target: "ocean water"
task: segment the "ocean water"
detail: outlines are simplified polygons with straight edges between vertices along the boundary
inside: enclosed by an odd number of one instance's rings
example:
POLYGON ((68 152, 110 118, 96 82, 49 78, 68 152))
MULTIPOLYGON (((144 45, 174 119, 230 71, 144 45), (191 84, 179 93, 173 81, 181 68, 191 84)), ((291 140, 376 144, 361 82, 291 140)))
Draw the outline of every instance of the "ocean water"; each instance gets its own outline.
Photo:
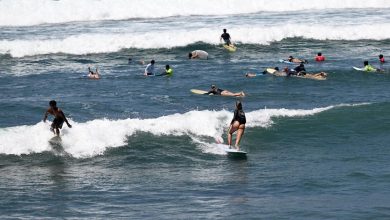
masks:
POLYGON ((344 1, 227 0, 215 1, 163 0, 101 1, 1 0, 0 8, 0 219, 92 219, 124 218, 129 219, 390 219, 390 213, 390 86, 390 64, 378 64, 378 54, 390 57, 390 0, 344 1), (240 146, 249 153, 246 161, 229 158, 216 144, 216 139, 226 139, 227 128, 233 115, 236 98, 195 95, 189 89, 207 90, 213 84, 231 91, 244 91, 247 96, 241 99, 247 118, 247 126, 240 146), (277 61, 290 55, 310 60, 305 66, 308 72, 328 72, 328 80, 322 81, 261 75, 266 67, 286 67, 277 61), (61 144, 51 144, 50 122, 42 123, 43 114, 53 98, 63 110, 74 127, 62 129, 61 144), (161 73, 167 63, 174 68, 174 77, 142 77, 145 66, 138 62, 156 59, 156 70, 161 73), (227 29, 239 49, 231 54, 218 45, 223 27, 227 29), (364 59, 384 71, 380 73, 366 73, 353 70, 352 66, 362 67, 364 59), (187 60, 188 52, 196 49, 206 50, 210 55, 208 60, 187 60), (86 77, 88 66, 99 69, 103 79, 91 81, 86 77), (322 52, 328 60, 317 64, 313 59, 317 52, 322 52), (259 73, 256 78, 244 78, 246 72, 259 73))

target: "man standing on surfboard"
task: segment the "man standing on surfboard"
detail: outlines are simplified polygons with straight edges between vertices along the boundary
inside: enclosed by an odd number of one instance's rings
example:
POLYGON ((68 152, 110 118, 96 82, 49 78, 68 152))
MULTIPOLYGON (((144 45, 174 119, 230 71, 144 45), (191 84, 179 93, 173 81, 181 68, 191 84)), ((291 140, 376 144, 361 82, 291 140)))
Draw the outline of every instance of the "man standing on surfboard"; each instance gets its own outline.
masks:
POLYGON ((65 121, 67 125, 70 129, 72 127, 69 123, 61 109, 60 109, 56 106, 56 102, 55 100, 51 100, 49 103, 50 106, 46 112, 43 119, 43 122, 46 122, 46 120, 49 114, 53 115, 55 117, 51 125, 51 126, 50 130, 54 132, 54 134, 58 136, 60 135, 60 130, 58 129, 62 129, 62 126, 65 121))
POLYGON ((225 44, 229 46, 231 43, 231 38, 229 34, 226 29, 223 29, 223 33, 220 38, 221 41, 223 39, 225 43, 225 44))

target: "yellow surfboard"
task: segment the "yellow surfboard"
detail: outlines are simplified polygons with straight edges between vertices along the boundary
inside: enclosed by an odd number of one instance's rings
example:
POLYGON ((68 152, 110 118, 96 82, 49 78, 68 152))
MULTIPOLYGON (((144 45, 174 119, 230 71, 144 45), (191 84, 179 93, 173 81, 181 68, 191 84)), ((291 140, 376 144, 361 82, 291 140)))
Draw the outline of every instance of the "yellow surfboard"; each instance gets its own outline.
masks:
POLYGON ((237 49, 237 47, 236 46, 232 44, 228 45, 224 44, 223 47, 229 51, 231 52, 235 52, 237 49))

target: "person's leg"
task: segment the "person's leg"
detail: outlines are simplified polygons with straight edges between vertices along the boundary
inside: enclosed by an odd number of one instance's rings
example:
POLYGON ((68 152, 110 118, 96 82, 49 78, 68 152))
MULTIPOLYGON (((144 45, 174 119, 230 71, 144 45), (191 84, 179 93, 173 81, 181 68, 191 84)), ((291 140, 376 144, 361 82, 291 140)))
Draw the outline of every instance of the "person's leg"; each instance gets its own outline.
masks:
POLYGON ((241 124, 238 129, 237 132, 235 147, 237 148, 238 151, 239 149, 239 144, 242 137, 244 133, 245 129, 245 124, 241 124))
POLYGON ((231 146, 232 139, 232 135, 236 130, 237 132, 238 126, 239 126, 237 121, 236 121, 231 125, 230 126, 230 127, 228 131, 228 145, 231 146))
POLYGON ((235 93, 231 92, 227 90, 225 90, 221 92, 221 95, 224 96, 243 96, 243 92, 235 93))

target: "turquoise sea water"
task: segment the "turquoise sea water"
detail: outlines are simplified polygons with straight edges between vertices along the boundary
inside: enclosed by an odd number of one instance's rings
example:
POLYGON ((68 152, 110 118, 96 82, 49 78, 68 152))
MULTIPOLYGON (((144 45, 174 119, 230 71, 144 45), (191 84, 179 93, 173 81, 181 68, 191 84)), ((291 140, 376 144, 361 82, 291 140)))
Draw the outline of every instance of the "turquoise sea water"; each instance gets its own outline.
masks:
POLYGON ((134 18, 115 20, 85 20, 62 23, 15 26, 3 25, 0 34, 0 175, 0 218, 87 218, 176 219, 388 219, 390 215, 389 186, 390 75, 388 64, 380 65, 376 57, 381 53, 388 57, 390 35, 386 31, 389 9, 385 8, 356 9, 327 9, 246 13, 230 15, 178 16, 157 18, 134 18), (191 88, 207 90, 211 84, 233 91, 243 91, 248 95, 241 99, 248 122, 241 145, 248 153, 247 161, 230 159, 215 146, 215 139, 221 137, 226 140, 226 132, 234 110, 235 98, 197 95, 190 93, 191 88), (329 79, 323 81, 294 78, 275 77, 260 74, 267 67, 285 67, 277 61, 290 55, 309 59, 306 69, 310 72, 326 71, 329 79), (50 99, 55 99, 69 118, 73 128, 63 127, 61 149, 48 143, 52 135, 49 130, 49 123, 41 123, 50 99), (135 61, 155 59, 157 72, 162 72, 165 64, 170 64, 175 72, 172 78, 141 76, 145 67, 135 61), (239 46, 237 52, 229 53, 218 45, 218 37, 225 26, 239 46), (384 73, 367 73, 354 71, 351 66, 361 66, 364 60, 384 69, 384 73), (187 53, 196 49, 206 50, 210 55, 209 60, 187 60, 187 53), (87 66, 100 68, 102 80, 87 80, 86 75, 87 66), (328 58, 324 63, 315 63, 312 58, 320 51, 328 58), (377 28, 373 35, 358 31, 367 26, 377 28), (244 78, 246 72, 260 73, 257 78, 244 78), (317 22, 328 18, 327 26, 317 22), (131 55, 133 62, 127 63, 131 55))

